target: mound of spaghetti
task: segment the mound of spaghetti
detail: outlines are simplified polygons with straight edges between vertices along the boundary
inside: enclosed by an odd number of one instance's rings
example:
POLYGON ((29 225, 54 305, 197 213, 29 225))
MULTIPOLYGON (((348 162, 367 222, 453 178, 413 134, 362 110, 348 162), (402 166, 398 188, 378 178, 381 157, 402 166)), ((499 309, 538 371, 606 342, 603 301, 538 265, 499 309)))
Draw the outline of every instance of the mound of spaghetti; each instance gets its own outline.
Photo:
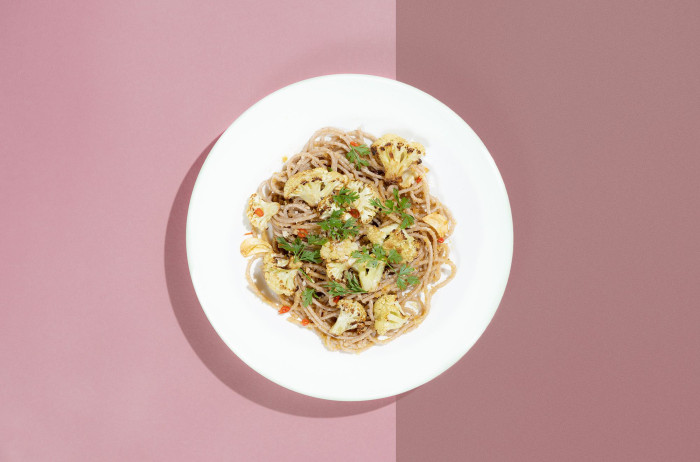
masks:
POLYGON ((360 352, 374 345, 386 343, 417 327, 429 312, 432 294, 454 277, 456 267, 450 259, 446 240, 454 230, 455 222, 449 210, 430 193, 427 179, 428 169, 421 163, 426 151, 422 145, 391 134, 376 138, 360 130, 346 132, 332 128, 324 128, 315 133, 300 152, 289 159, 281 170, 263 182, 247 202, 246 213, 253 227, 253 236, 241 243, 241 253, 250 259, 245 273, 251 288, 263 301, 277 309, 280 314, 289 313, 289 321, 314 330, 331 350, 360 352), (262 259, 262 272, 267 288, 256 285, 252 273, 255 263, 262 259))

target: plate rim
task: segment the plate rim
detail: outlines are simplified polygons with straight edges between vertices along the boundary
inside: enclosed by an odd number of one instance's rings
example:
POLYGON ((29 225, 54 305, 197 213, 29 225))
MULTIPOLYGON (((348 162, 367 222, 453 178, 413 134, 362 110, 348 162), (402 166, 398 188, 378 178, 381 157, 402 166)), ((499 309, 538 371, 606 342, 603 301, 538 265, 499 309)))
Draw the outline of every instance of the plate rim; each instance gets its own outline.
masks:
POLYGON ((493 319, 502 301, 511 272, 514 247, 514 235, 512 211, 509 196, 501 174, 490 152, 476 132, 467 123, 462 117, 439 99, 420 89, 395 79, 367 74, 342 73, 323 75, 297 81, 271 92, 248 107, 224 130, 210 150, 199 171, 191 192, 187 213, 185 244, 189 274, 198 302, 208 321, 218 336, 231 351, 236 356, 254 371, 273 383, 300 394, 325 400, 350 402, 375 400, 399 395, 405 393, 433 380, 455 365, 481 338, 493 319), (378 81, 399 86, 428 98, 453 115, 467 131, 471 133, 484 150, 490 168, 495 174, 498 188, 503 194, 502 212, 506 213, 508 219, 504 222, 508 248, 503 257, 503 272, 498 275, 498 290, 493 291, 494 306, 488 320, 479 331, 473 342, 466 342, 456 355, 443 362, 439 372, 426 379, 419 380, 397 387, 390 393, 367 394, 365 398, 351 398, 335 395, 332 391, 324 394, 311 393, 296 386, 266 375, 252 364, 231 345, 226 340, 208 314, 198 290, 192 266, 193 238, 191 212, 198 196, 198 186, 202 177, 201 173, 206 169, 210 159, 226 133, 233 129, 259 105, 280 93, 321 80, 342 80, 348 79, 378 81))

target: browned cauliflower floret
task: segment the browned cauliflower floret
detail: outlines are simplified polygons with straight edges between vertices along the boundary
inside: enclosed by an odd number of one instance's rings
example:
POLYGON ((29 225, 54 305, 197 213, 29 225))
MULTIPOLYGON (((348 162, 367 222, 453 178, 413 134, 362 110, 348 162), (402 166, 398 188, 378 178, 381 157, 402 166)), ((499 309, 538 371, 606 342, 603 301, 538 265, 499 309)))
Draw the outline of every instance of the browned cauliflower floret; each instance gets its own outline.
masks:
POLYGON ((377 212, 376 208, 370 202, 373 200, 380 200, 380 196, 373 186, 361 181, 351 181, 347 184, 347 188, 358 194, 359 198, 353 202, 350 207, 356 209, 359 213, 359 220, 363 223, 367 223, 371 222, 377 212))
POLYGON ((329 171, 325 168, 319 167, 294 174, 285 184, 284 191, 284 196, 287 200, 293 197, 299 197, 311 206, 316 206, 323 198, 332 194, 334 190, 338 189, 347 183, 348 177, 337 172, 329 171))
POLYGON ((296 269, 285 269, 281 267, 289 263, 287 259, 276 259, 271 252, 266 254, 263 260, 263 276, 268 285, 275 293, 289 296, 293 295, 296 289, 295 280, 298 270, 296 269))
POLYGON ((249 220, 254 227, 260 230, 266 229, 270 220, 280 209, 280 205, 276 202, 266 202, 256 194, 252 194, 248 202, 248 206, 246 210, 246 214, 249 220))
POLYGON ((326 262, 326 272, 329 277, 334 280, 339 281, 343 280, 343 275, 346 270, 350 268, 354 260, 351 256, 353 251, 359 250, 359 244, 351 239, 346 239, 342 241, 328 241, 321 247, 320 252, 321 256, 326 262))
MULTIPOLYGON (((319 213, 322 220, 328 219, 335 210, 341 210, 341 207, 337 205, 333 199, 333 195, 329 195, 321 200, 317 205, 317 209, 319 213)), ((340 217, 344 221, 352 217, 350 214, 346 212, 340 217)))
POLYGON ((347 261, 350 257, 353 251, 359 250, 359 244, 351 239, 346 239, 341 241, 328 241, 324 243, 320 250, 320 254, 323 259, 329 261, 337 261, 335 262, 347 261))
POLYGON ((376 290, 381 280, 387 262, 382 261, 376 262, 376 266, 372 266, 366 262, 355 261, 351 267, 356 270, 358 274, 361 286, 364 291, 369 292, 376 290))
POLYGON ((349 259, 348 261, 340 262, 326 262, 326 273, 329 278, 336 281, 343 281, 345 271, 349 269, 354 261, 354 259, 349 259))
POLYGON ((379 161, 385 169, 385 177, 387 181, 392 181, 399 180, 404 172, 413 164, 417 162, 421 156, 425 154, 425 149, 422 144, 415 142, 409 142, 403 138, 393 134, 386 134, 372 143, 371 148, 372 153, 378 157, 379 161))
POLYGON ((330 330, 331 335, 340 335, 346 331, 357 327, 357 323, 366 320, 367 314, 363 306, 359 302, 352 300, 342 299, 337 304, 340 309, 340 312, 336 321, 330 330))
POLYGON ((384 242, 392 231, 396 230, 400 226, 397 224, 391 224, 393 225, 388 225, 381 228, 372 225, 366 226, 365 231, 367 238, 374 244, 383 244, 384 242))
POLYGON ((415 259, 417 252, 417 245, 414 238, 403 230, 395 229, 383 243, 384 248, 388 251, 393 249, 400 253, 403 261, 407 263, 415 259))
POLYGON ((449 222, 447 218, 440 214, 435 212, 424 217, 422 220, 433 228, 434 228, 437 233, 439 237, 443 237, 447 235, 448 231, 449 222))
POLYGON ((396 295, 382 295, 373 305, 374 327, 379 335, 385 335, 387 331, 400 328, 408 319, 408 317, 403 315, 401 306, 396 299, 396 295))

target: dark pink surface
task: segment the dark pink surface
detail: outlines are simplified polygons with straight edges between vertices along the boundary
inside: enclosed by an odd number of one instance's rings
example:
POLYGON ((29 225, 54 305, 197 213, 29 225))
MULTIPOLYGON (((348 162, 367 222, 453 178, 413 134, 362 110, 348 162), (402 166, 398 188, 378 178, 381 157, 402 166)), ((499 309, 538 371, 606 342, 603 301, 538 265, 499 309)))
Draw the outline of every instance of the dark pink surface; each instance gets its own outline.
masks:
POLYGON ((0 176, 0 206, 2 213, 0 327, 0 461, 150 460, 322 460, 393 459, 395 455, 395 410, 393 399, 367 404, 337 404, 306 398, 273 385, 244 366, 219 340, 205 319, 193 293, 184 255, 184 225, 191 186, 211 143, 247 107, 274 89, 307 77, 342 71, 395 76, 395 3, 391 1, 262 3, 258 2, 199 2, 179 0, 150 2, 5 2, 0 11, 0 176), (366 443, 350 452, 339 451, 341 435, 361 433, 366 443), (367 26, 362 34, 347 25, 349 18, 361 18, 367 26))
POLYGON ((402 0, 398 1, 397 78, 424 89, 454 108, 480 135, 499 166, 510 195, 514 217, 515 253, 510 281, 503 301, 488 331, 460 363, 434 381, 397 399, 398 460, 403 461, 595 461, 599 460, 700 461, 700 342, 698 181, 700 170, 700 3, 693 1, 657 2, 613 2, 501 1, 433 2, 402 0))

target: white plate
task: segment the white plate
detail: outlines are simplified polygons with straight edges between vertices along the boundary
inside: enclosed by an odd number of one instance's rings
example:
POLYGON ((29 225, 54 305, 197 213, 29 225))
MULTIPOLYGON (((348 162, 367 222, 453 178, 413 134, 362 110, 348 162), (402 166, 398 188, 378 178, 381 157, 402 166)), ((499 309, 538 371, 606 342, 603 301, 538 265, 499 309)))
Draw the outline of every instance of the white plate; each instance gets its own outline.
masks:
POLYGON ((213 147, 200 172, 192 193, 187 222, 186 239, 189 268, 195 289, 203 309, 217 333, 236 355, 260 374, 286 388, 317 398, 346 401, 371 400, 399 394, 426 383, 453 365, 471 348, 490 322, 503 295, 511 264, 513 240, 512 220, 507 193, 495 163, 479 138, 458 115, 438 100, 415 88, 390 79, 364 75, 332 75, 301 81, 269 95, 251 107, 230 126, 213 147), (390 132, 422 143, 426 148, 425 164, 430 168, 430 188, 453 212, 458 223, 450 244, 452 257, 458 267, 456 279, 433 295, 431 313, 417 329, 384 346, 374 347, 358 355, 327 351, 313 331, 293 325, 249 291, 244 274, 246 262, 239 252, 239 245, 249 228, 242 213, 248 198, 262 181, 282 166, 282 157, 296 154, 316 129, 330 125, 347 130, 360 127, 377 136, 390 132))

